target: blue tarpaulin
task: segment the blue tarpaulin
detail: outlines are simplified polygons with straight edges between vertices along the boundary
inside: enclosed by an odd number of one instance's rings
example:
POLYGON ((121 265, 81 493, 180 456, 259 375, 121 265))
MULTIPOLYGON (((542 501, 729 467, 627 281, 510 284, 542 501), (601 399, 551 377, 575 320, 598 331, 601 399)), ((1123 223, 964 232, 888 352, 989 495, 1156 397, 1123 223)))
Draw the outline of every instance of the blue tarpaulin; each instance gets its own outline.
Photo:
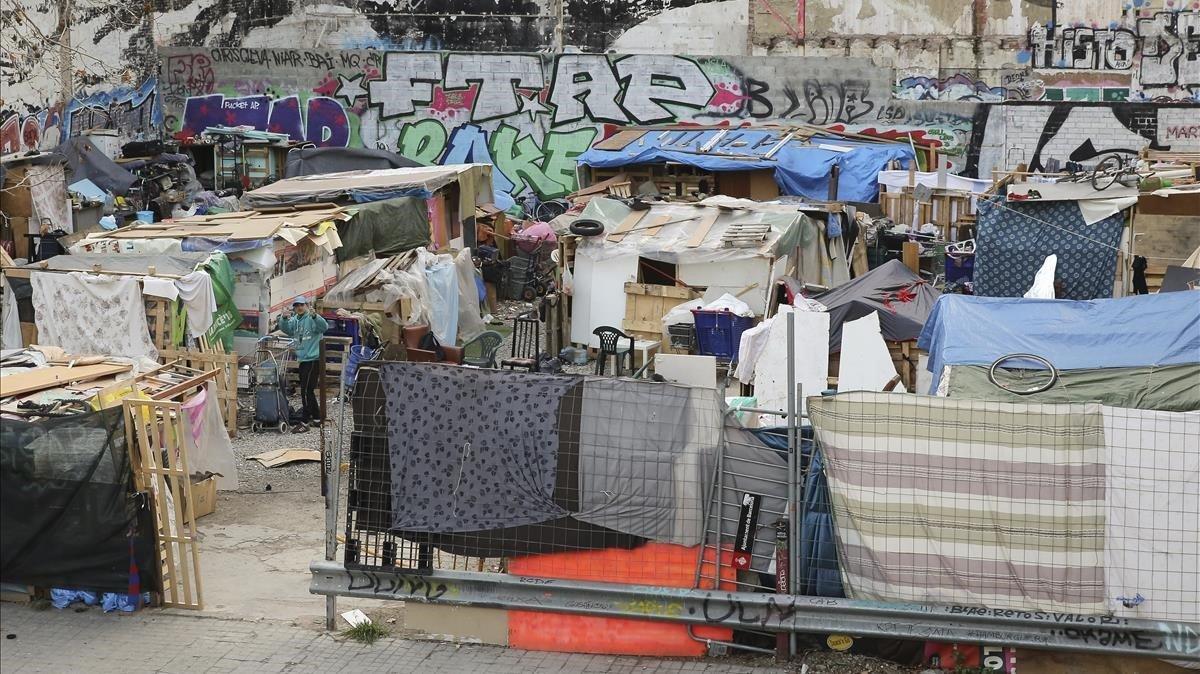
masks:
MULTIPOLYGON (((989 365, 1005 355, 1027 353, 1044 357, 1059 370, 1156 366, 1200 363, 1200 292, 1190 291, 1083 301, 941 295, 925 324, 917 346, 929 354, 928 369, 934 374, 933 394, 944 365, 989 365)), ((1031 361, 1020 366, 1037 366, 1031 361)))
POLYGON ((764 156, 783 138, 781 132, 774 130, 730 130, 707 154, 699 151, 722 130, 690 131, 683 129, 664 132, 649 131, 620 150, 589 149, 576 159, 582 165, 611 168, 637 164, 675 162, 715 172, 772 169, 781 193, 822 201, 828 199, 831 170, 835 165, 840 167, 837 199, 845 201, 874 202, 878 195, 878 174, 893 160, 900 160, 902 168, 907 168, 914 155, 910 146, 894 143, 877 143, 834 137, 816 136, 806 141, 798 138, 791 141, 769 159, 764 156))

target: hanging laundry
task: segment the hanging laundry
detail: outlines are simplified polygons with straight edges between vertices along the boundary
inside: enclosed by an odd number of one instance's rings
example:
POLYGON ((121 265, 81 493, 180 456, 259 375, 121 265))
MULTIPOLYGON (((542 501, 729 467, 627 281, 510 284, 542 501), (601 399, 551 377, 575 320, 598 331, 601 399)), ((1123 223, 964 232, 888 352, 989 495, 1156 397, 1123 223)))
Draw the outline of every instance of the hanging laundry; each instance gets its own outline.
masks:
POLYGON ((142 281, 143 295, 165 298, 169 300, 176 300, 179 296, 179 292, 173 280, 169 279, 151 276, 143 276, 142 281))
POLYGON ((213 324, 213 315, 217 308, 211 278, 206 272, 198 271, 187 275, 175 282, 179 295, 187 310, 187 318, 189 337, 198 338, 204 335, 213 324))
POLYGON ((479 531, 543 522, 569 514, 553 500, 558 462, 560 401, 581 379, 532 373, 518 373, 401 362, 380 365, 380 374, 386 395, 387 435, 391 461, 393 529, 440 533, 479 531))
POLYGON ((136 278, 80 273, 32 272, 31 277, 32 301, 36 311, 35 320, 40 343, 57 346, 74 355, 113 355, 133 358, 142 357, 157 359, 158 354, 150 336, 140 284, 136 278))

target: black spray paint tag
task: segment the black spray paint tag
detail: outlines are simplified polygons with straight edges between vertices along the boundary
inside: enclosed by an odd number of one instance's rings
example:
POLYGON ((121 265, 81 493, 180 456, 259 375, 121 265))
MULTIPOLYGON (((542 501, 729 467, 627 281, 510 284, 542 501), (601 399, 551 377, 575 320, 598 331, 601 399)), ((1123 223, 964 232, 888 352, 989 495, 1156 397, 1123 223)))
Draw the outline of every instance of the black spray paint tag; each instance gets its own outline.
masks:
POLYGON ((734 567, 741 570, 750 568, 751 556, 757 529, 757 523, 762 497, 756 494, 744 493, 742 499, 735 541, 735 549, 733 560, 734 567))

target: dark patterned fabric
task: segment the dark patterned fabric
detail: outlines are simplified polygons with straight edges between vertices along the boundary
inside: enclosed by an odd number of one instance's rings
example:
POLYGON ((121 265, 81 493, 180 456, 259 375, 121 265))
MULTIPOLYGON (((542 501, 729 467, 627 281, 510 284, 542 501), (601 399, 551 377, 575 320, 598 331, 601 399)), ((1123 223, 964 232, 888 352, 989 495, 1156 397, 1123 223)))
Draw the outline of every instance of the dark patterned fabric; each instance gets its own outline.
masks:
POLYGON ((1111 297, 1116 269, 1116 253, 1124 226, 1124 213, 1120 212, 1091 225, 1086 224, 1076 201, 1006 202, 999 198, 995 200, 979 199, 978 206, 977 250, 973 276, 975 296, 1020 297, 1031 287, 1036 272, 1050 253, 1057 255, 1056 279, 1063 281, 1063 299, 1086 300, 1111 297))
POLYGON ((415 363, 384 363, 379 370, 387 400, 386 411, 392 479, 393 529, 433 533, 467 532, 535 524, 570 514, 554 500, 558 464, 560 403, 579 378, 415 363))

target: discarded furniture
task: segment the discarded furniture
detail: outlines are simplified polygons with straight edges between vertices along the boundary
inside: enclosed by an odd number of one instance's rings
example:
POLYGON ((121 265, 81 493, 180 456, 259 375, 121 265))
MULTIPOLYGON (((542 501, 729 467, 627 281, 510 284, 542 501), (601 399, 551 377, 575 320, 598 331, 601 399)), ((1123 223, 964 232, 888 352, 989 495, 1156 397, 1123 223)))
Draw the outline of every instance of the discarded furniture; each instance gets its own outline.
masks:
POLYGON ((446 362, 456 364, 463 364, 463 348, 445 345, 439 345, 440 352, 427 349, 421 347, 421 341, 430 331, 430 327, 424 323, 402 327, 402 339, 405 345, 409 360, 415 362, 446 362))
POLYGON ((513 327, 511 353, 510 357, 501 361, 501 367, 510 369, 523 368, 531 372, 536 371, 537 367, 537 358, 540 351, 540 332, 541 326, 535 311, 531 311, 514 318, 513 327))
POLYGON ((596 360, 596 375, 604 375, 606 363, 610 357, 614 358, 614 374, 620 376, 623 372, 625 359, 629 360, 629 370, 633 371, 633 362, 634 338, 618 329, 610 326, 602 326, 594 329, 593 334, 599 337, 600 345, 596 360), (621 347, 621 340, 627 340, 629 346, 621 347))
POLYGON ((463 363, 477 367, 497 369, 497 354, 503 341, 503 336, 497 332, 488 330, 482 333, 463 345, 463 363), (474 354, 477 349, 479 354, 474 354))

